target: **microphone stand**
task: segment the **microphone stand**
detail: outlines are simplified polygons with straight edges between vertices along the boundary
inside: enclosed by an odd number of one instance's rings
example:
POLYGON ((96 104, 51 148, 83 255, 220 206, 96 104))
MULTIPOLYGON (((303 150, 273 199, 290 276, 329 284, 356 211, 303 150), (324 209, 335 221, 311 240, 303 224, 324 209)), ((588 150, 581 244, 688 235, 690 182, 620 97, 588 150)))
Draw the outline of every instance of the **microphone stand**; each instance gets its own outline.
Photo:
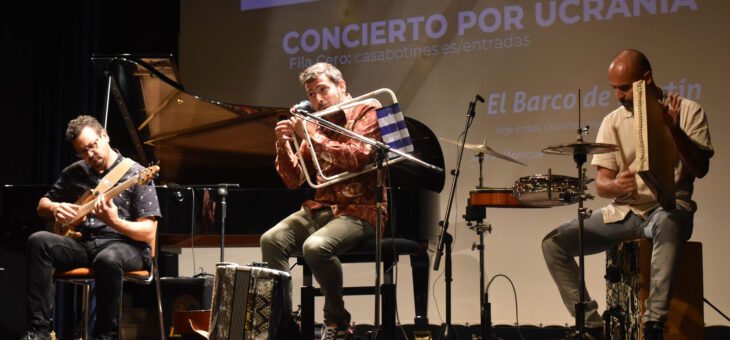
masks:
POLYGON ((305 110, 298 109, 291 112, 300 115, 303 119, 368 145, 373 146, 376 150, 377 176, 377 187, 378 193, 376 193, 377 221, 376 232, 376 257, 375 264, 376 268, 374 322, 374 331, 370 334, 373 339, 378 337, 380 325, 380 302, 381 288, 380 281, 381 259, 381 241, 383 197, 382 194, 382 176, 383 165, 388 153, 393 153, 412 161, 422 166, 438 172, 443 172, 443 169, 423 161, 409 154, 396 149, 392 149, 388 144, 360 135, 327 120, 310 113, 305 110))
MULTIPOLYGON (((188 185, 184 186, 176 185, 170 187, 177 187, 189 189, 195 189, 195 188, 208 190, 217 187, 217 193, 221 198, 221 231, 220 254, 220 262, 224 262, 225 234, 225 228, 227 212, 227 204, 228 188, 238 188, 241 186, 239 184, 231 183, 222 183, 214 185, 188 185)), ((193 205, 192 210, 196 209, 193 205)), ((194 224, 194 221, 190 222, 194 224)), ((192 243, 192 236, 191 241, 192 243)))
POLYGON ((466 141, 468 130, 472 123, 475 116, 475 108, 477 100, 484 103, 484 98, 477 94, 475 100, 469 103, 469 107, 467 113, 467 118, 462 141, 459 147, 459 151, 456 169, 451 171, 452 177, 452 184, 447 207, 445 217, 439 224, 441 227, 441 232, 434 261, 434 270, 438 271, 441 257, 443 256, 444 248, 446 248, 446 264, 444 278, 445 278, 446 306, 446 320, 439 335, 439 339, 458 339, 458 336, 452 328, 451 321, 451 284, 452 280, 451 255, 451 245, 453 238, 447 231, 449 223, 449 219, 458 180, 460 167, 463 156, 464 146, 466 141))
POLYGON ((217 191, 218 195, 221 196, 221 235, 220 258, 220 262, 225 262, 224 258, 225 238, 225 227, 227 211, 227 205, 226 198, 228 195, 228 187, 239 187, 239 184, 219 184, 217 191))

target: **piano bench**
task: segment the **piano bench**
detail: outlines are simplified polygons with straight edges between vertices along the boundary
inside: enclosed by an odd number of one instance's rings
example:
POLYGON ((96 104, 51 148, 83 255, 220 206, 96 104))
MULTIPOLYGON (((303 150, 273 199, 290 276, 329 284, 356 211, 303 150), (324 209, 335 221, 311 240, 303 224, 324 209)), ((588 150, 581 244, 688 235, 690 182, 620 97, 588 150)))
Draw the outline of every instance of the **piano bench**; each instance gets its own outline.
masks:
MULTIPOLYGON (((381 331, 385 337, 391 339, 395 337, 396 288, 392 270, 393 266, 401 255, 410 255, 413 281, 415 312, 414 324, 417 329, 428 329, 427 305, 428 306, 429 259, 426 246, 413 240, 402 238, 382 238, 381 243, 381 249, 383 269, 383 279, 381 285, 381 331)), ((297 263, 303 267, 303 281, 301 289, 301 340, 314 340, 314 297, 323 295, 319 288, 313 286, 312 271, 301 255, 296 255, 297 263)), ((375 262, 375 238, 364 241, 358 246, 337 257, 342 264, 375 262)), ((375 295, 375 286, 343 287, 343 295, 375 295)))

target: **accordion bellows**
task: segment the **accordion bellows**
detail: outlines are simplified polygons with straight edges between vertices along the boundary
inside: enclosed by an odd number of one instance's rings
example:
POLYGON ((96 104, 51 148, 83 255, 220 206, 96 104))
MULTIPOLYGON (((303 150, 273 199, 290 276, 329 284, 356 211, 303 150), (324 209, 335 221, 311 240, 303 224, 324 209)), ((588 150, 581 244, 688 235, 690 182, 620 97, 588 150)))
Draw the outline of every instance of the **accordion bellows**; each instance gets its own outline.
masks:
POLYGON ((211 317, 209 327, 209 340, 244 340, 275 339, 283 321, 291 315, 290 291, 291 278, 289 273, 262 267, 246 266, 241 266, 231 263, 219 263, 216 268, 211 317))

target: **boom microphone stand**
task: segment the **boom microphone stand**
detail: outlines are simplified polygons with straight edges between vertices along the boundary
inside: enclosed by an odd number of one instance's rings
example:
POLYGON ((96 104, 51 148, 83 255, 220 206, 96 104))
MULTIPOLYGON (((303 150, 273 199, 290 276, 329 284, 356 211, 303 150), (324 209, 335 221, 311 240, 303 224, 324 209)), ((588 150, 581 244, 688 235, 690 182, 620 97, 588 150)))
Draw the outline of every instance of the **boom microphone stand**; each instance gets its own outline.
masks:
POLYGON ((451 323, 451 284, 452 280, 451 255, 451 243, 453 239, 451 235, 447 232, 450 214, 453 203, 461 163, 468 130, 472 123, 475 116, 475 107, 477 101, 484 102, 483 98, 477 94, 475 100, 469 103, 469 107, 467 113, 467 118, 462 140, 459 146, 459 151, 456 169, 451 171, 452 177, 452 184, 445 216, 445 218, 439 223, 442 228, 434 261, 434 270, 438 271, 441 257, 446 249, 445 287, 446 295, 446 319, 439 336, 439 339, 458 339, 458 335, 453 331, 451 323))

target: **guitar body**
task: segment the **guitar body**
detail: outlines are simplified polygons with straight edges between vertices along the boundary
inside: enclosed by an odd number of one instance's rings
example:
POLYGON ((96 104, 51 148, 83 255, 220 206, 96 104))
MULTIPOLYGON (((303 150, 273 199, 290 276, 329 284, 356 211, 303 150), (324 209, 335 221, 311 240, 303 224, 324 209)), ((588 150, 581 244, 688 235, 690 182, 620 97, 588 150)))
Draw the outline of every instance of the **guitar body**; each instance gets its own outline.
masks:
MULTIPOLYGON (((77 227, 83 223, 86 219, 86 214, 66 224, 56 222, 54 225, 56 233, 60 235, 70 237, 76 239, 80 238, 82 235, 81 233, 76 231, 77 227)), ((95 195, 93 194, 93 190, 87 190, 74 204, 81 206, 88 204, 95 199, 95 195)))

